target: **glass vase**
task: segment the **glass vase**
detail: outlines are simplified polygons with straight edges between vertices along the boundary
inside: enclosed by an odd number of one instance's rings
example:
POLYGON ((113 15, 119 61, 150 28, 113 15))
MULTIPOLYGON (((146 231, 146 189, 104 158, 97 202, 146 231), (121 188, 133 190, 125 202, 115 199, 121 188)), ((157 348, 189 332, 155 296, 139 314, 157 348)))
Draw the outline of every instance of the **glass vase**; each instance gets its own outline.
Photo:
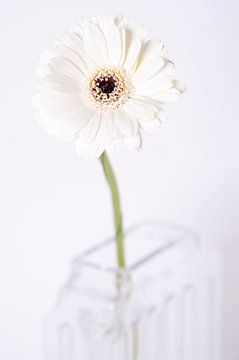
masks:
POLYGON ((123 270, 116 267, 115 240, 111 239, 102 242, 73 260, 69 279, 60 291, 57 302, 46 318, 44 331, 46 356, 46 360, 186 360, 219 360, 221 355, 220 346, 220 263, 218 256, 203 249, 194 233, 189 228, 149 221, 128 230, 125 240, 125 250, 128 266, 123 270))

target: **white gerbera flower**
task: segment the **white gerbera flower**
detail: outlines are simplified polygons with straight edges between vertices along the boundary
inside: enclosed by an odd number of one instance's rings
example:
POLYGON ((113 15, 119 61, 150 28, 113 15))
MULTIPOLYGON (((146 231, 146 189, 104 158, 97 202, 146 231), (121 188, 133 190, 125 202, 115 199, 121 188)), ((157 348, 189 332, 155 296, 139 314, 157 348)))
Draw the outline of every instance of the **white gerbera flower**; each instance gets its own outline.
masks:
POLYGON ((142 147, 141 131, 154 131, 158 129, 161 121, 165 118, 163 104, 177 99, 184 90, 177 80, 173 79, 174 65, 169 59, 164 46, 160 40, 146 40, 144 27, 134 25, 127 17, 105 18, 96 17, 90 20, 77 23, 73 26, 68 34, 56 38, 54 49, 44 53, 37 69, 37 83, 39 92, 36 97, 36 104, 39 110, 36 116, 48 133, 56 136, 66 141, 74 141, 79 155, 85 158, 93 156, 99 157, 103 152, 119 144, 123 144, 134 151, 142 147))

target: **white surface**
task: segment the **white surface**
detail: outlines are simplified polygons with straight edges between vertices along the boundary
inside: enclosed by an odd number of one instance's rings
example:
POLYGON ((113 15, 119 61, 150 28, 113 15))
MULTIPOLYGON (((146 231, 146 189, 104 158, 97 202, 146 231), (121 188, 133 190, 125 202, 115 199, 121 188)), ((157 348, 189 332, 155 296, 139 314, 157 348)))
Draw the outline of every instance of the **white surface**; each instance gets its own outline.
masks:
POLYGON ((71 257, 111 232, 112 228, 109 197, 99 165, 96 161, 85 162, 77 158, 72 146, 60 143, 55 139, 47 136, 34 122, 31 98, 34 89, 32 75, 40 53, 48 44, 48 39, 55 34, 65 32, 74 20, 98 14, 112 14, 125 13, 146 26, 149 37, 159 36, 166 43, 172 58, 177 64, 177 77, 188 82, 188 90, 181 102, 170 107, 170 119, 162 128, 160 134, 146 136, 144 151, 138 155, 123 151, 112 159, 120 182, 125 219, 127 224, 152 216, 163 220, 187 224, 197 229, 205 243, 221 251, 224 255, 225 268, 224 333, 226 360, 237 360, 239 356, 238 334, 239 330, 239 241, 238 138, 238 72, 239 54, 238 50, 239 28, 238 17, 239 5, 237 0, 201 1, 180 0, 114 1, 105 0, 29 1, 1 1, 1 53, 0 80, 1 87, 0 126, 0 162, 1 166, 0 213, 0 358, 6 360, 41 360, 41 318, 54 299, 58 287, 68 270, 68 264, 71 257))

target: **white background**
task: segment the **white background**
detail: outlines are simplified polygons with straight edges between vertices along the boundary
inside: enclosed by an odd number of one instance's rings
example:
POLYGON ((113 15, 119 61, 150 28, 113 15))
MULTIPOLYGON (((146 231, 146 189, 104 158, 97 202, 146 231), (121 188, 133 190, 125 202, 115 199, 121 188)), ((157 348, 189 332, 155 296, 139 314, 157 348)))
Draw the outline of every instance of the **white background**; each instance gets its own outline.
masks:
POLYGON ((146 136, 143 151, 139 154, 132 154, 124 150, 112 158, 121 188, 124 215, 126 225, 148 217, 190 225, 198 231, 203 242, 223 253, 225 266, 224 285, 224 360, 239 360, 239 172, 238 123, 239 5, 237 0, 175 0, 119 1, 101 0, 35 1, 31 0, 11 1, 1 0, 0 27, 1 64, 0 69, 0 241, 0 360, 42 360, 41 329, 42 317, 53 303, 57 290, 68 272, 70 259, 88 246, 112 233, 110 198, 98 161, 94 160, 86 162, 78 158, 71 144, 63 144, 45 134, 35 122, 31 100, 34 89, 33 73, 41 51, 49 46, 49 39, 54 35, 66 32, 73 21, 95 15, 124 14, 145 25, 150 37, 159 37, 166 43, 172 59, 176 62, 178 78, 187 81, 188 90, 180 102, 172 105, 169 110, 170 118, 163 126, 160 133, 146 136))

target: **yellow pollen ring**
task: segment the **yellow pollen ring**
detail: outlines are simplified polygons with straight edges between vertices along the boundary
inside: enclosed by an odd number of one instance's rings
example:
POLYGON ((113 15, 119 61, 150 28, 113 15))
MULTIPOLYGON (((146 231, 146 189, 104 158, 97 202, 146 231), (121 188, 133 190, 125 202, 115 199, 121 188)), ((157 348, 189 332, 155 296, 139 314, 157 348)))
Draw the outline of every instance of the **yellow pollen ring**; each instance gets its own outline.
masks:
POLYGON ((134 91, 130 77, 126 73, 124 69, 113 67, 102 67, 93 73, 88 82, 88 96, 90 100, 99 110, 104 111, 114 110, 120 107, 126 103, 128 99, 132 97, 134 91))

